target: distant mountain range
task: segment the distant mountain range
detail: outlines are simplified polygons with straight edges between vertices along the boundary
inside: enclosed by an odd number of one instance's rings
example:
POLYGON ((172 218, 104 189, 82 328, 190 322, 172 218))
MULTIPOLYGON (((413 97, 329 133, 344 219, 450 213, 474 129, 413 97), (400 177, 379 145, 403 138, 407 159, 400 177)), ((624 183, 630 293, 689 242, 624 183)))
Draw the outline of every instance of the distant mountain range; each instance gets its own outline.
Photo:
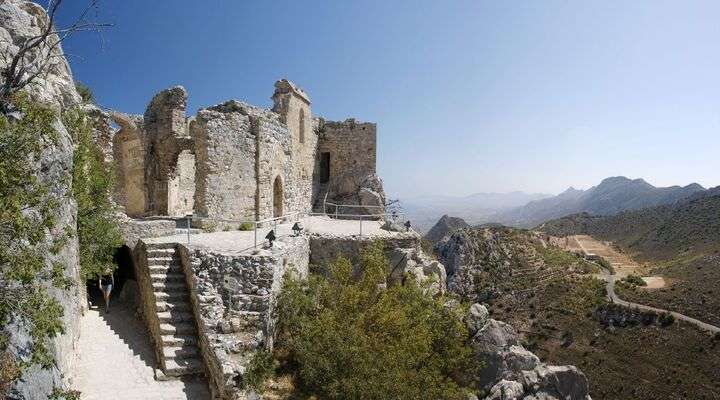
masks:
POLYGON ((585 212, 594 215, 613 215, 623 211, 639 209, 673 203, 707 190, 695 182, 686 186, 656 187, 641 179, 629 179, 625 177, 619 176, 605 179, 598 185, 586 190, 578 190, 571 187, 559 195, 529 202, 530 203, 508 210, 499 212, 486 218, 488 222, 495 222, 510 226, 523 227, 533 227, 546 221, 572 214, 585 212))
POLYGON ((414 228, 422 232, 426 232, 444 215, 448 214, 464 219, 469 223, 480 223, 487 222, 489 217, 503 211, 512 209, 540 199, 551 197, 553 195, 535 193, 531 194, 518 191, 506 193, 477 193, 466 196, 424 196, 406 199, 402 199, 402 206, 407 218, 411 220, 414 228))

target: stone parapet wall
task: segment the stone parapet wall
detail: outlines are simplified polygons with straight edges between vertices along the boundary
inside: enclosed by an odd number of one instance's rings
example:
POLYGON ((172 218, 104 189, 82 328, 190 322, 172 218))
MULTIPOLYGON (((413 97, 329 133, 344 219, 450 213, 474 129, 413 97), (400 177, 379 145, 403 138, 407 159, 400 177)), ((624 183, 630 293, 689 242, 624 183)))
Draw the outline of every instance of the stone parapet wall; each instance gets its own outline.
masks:
MULTIPOLYGON (((310 238, 310 264, 322 271, 324 267, 333 262, 339 257, 347 258, 356 268, 360 263, 360 255, 362 251, 374 243, 376 239, 365 237, 360 238, 356 237, 321 235, 312 235, 310 238)), ((399 249, 412 249, 419 250, 421 238, 416 234, 404 234, 397 238, 386 238, 381 240, 385 250, 386 256, 391 260, 394 256, 394 250, 399 249)))
MULTIPOLYGON (((376 173, 376 144, 377 128, 375 123, 358 122, 354 119, 348 119, 342 122, 326 121, 321 119, 317 121, 319 135, 316 162, 316 172, 313 185, 317 188, 323 186, 325 190, 314 189, 314 196, 324 196, 327 191, 329 201, 339 204, 368 205, 368 209, 343 209, 338 212, 345 214, 359 213, 364 214, 378 214, 384 212, 385 196, 381 181, 376 173), (323 154, 329 154, 329 182, 322 182, 322 170, 328 166, 322 164, 323 154)), ((316 197, 313 204, 318 204, 325 200, 316 197)))
POLYGON ((156 308, 157 299, 155 297, 150 274, 150 269, 148 265, 148 246, 142 240, 138 242, 133 251, 133 265, 142 304, 141 311, 141 316, 144 321, 149 333, 152 344, 155 351, 155 357, 158 362, 163 359, 162 354, 162 347, 160 329, 160 322, 157 315, 156 308))

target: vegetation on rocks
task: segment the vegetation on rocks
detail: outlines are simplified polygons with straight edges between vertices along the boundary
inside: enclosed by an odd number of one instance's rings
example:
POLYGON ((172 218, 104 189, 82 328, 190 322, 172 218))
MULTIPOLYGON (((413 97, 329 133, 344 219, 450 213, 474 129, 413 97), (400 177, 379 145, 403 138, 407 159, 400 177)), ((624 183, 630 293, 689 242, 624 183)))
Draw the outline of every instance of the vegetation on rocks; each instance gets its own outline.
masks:
POLYGON ((111 168, 104 160, 102 152, 93 139, 93 127, 92 120, 80 110, 74 109, 63 113, 63 122, 71 133, 76 146, 73 159, 73 194, 78 206, 77 231, 79 243, 81 272, 84 278, 93 279, 116 267, 113 258, 115 249, 123 243, 115 215, 115 209, 111 199, 114 175, 111 168))
POLYGON ((281 362, 280 369, 293 369, 300 392, 326 399, 416 399, 420 398, 451 399, 464 398, 465 388, 477 366, 472 357, 472 350, 468 344, 468 332, 461 318, 463 311, 460 306, 449 306, 443 297, 435 298, 423 294, 422 288, 412 282, 406 284, 386 287, 386 274, 388 263, 380 244, 375 244, 362 254, 362 275, 358 278, 353 277, 353 268, 348 260, 340 258, 330 266, 328 277, 313 276, 306 282, 288 277, 278 302, 279 318, 279 334, 275 355, 281 362))
MULTIPOLYGON (((492 318, 510 323, 521 335, 523 345, 549 364, 573 364, 585 373, 590 383, 591 397, 610 400, 675 398, 716 399, 720 389, 720 377, 716 366, 720 364, 720 341, 687 324, 672 323, 666 315, 647 315, 627 316, 637 312, 608 302, 604 282, 588 275, 572 261, 575 256, 558 248, 541 246, 532 232, 507 228, 493 228, 459 232, 438 248, 442 251, 456 245, 455 258, 462 252, 464 263, 470 266, 456 271, 456 275, 447 278, 469 295, 480 293, 484 295, 492 318), (624 318, 625 324, 607 324, 598 317, 599 311, 604 315, 611 313, 624 318), (490 292, 481 288, 494 288, 490 292)), ((440 261, 452 265, 450 258, 440 257, 440 261)), ((708 273, 714 269, 707 267, 701 271, 708 273)))
POLYGON ((8 353, 8 337, 0 331, 0 392, 19 376, 22 370, 34 362, 48 367, 53 361, 47 346, 47 340, 62 331, 60 320, 63 308, 46 293, 48 282, 64 287, 69 283, 63 278, 64 264, 49 265, 44 255, 58 252, 67 240, 68 236, 66 229, 57 229, 54 214, 58 201, 47 183, 41 181, 36 174, 41 154, 57 140, 57 133, 53 126, 56 116, 51 110, 32 103, 25 96, 15 95, 13 102, 19 113, 14 116, 0 115, 0 326, 5 326, 14 320, 28 325, 33 344, 30 355, 23 362, 8 353), (57 233, 50 239, 51 230, 57 233))

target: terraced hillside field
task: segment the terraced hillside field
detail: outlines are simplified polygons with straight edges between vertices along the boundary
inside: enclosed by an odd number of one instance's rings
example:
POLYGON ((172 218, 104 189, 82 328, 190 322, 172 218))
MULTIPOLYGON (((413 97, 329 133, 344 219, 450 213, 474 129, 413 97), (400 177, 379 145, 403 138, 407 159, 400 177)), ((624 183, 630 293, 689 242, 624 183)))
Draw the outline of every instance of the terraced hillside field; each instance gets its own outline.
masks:
POLYGON ((557 364, 572 364, 578 366, 589 377, 591 394, 594 399, 626 400, 631 399, 720 399, 720 340, 689 325, 677 322, 664 326, 656 321, 635 322, 631 320, 624 326, 609 326, 603 316, 617 311, 607 302, 604 282, 594 277, 598 270, 573 253, 553 245, 549 237, 530 231, 507 228, 462 229, 436 245, 438 259, 448 265, 450 288, 468 300, 486 302, 495 318, 509 323, 519 330, 527 347, 546 361, 557 364))

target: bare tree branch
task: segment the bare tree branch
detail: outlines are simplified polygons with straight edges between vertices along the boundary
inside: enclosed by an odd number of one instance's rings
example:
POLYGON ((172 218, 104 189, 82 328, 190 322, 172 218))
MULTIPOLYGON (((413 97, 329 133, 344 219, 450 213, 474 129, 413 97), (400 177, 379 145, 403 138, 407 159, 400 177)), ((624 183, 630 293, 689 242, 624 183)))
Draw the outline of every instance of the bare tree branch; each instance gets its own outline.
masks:
POLYGON ((58 51, 59 46, 69 37, 76 33, 89 31, 100 32, 105 28, 113 26, 112 24, 92 22, 86 19, 90 11, 97 8, 99 0, 90 0, 85 8, 69 27, 59 29, 55 29, 55 17, 63 0, 49 0, 46 12, 48 16, 47 26, 43 28, 39 34, 25 40, 14 55, 10 54, 14 44, 5 40, 0 43, 7 42, 7 46, 2 53, 2 57, 6 62, 6 67, 0 70, 0 78, 4 81, 0 86, 0 107, 4 112, 9 105, 10 97, 15 93, 29 85, 43 73, 47 74, 54 63, 52 62, 61 56, 58 51))

